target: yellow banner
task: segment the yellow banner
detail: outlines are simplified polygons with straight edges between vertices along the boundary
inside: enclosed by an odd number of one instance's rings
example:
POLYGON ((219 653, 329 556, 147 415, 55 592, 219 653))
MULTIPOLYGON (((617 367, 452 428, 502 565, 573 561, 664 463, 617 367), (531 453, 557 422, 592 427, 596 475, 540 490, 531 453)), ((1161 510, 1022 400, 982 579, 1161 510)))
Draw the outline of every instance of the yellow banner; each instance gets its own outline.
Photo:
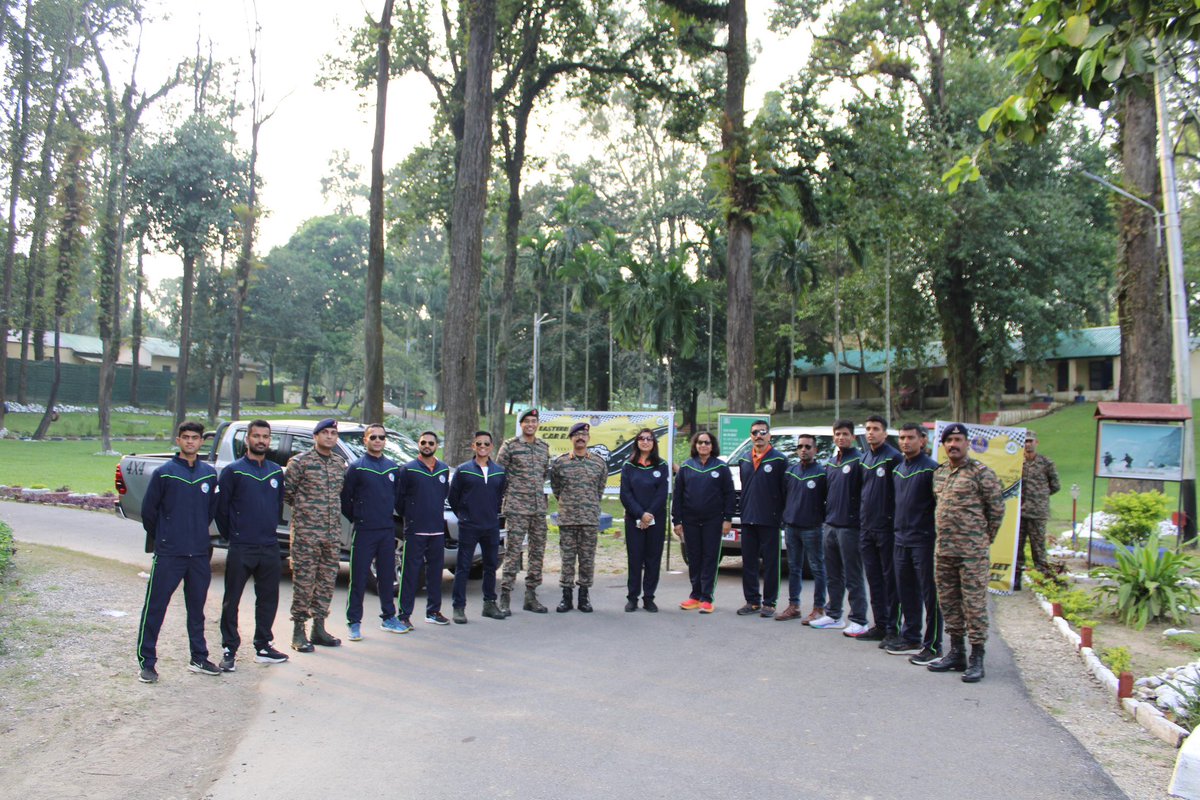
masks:
POLYGON ((659 456, 671 464, 674 445, 674 411, 638 412, 552 411, 540 411, 540 424, 537 435, 549 444, 552 458, 570 452, 572 448, 568 435, 570 429, 575 423, 584 422, 590 424, 589 450, 603 458, 608 465, 609 476, 606 493, 619 493, 621 467, 624 461, 628 460, 635 447, 637 432, 645 427, 653 430, 658 440, 659 456))
MULTIPOLYGON (((1021 500, 1021 485, 1026 429, 982 425, 966 423, 969 434, 970 457, 990 467, 997 475, 1003 488, 1005 514, 996 538, 989 549, 991 559, 989 589, 1002 592, 1011 592, 1015 581, 1014 566, 1017 553, 1021 500)), ((939 420, 936 424, 934 441, 939 442, 936 457, 941 463, 949 459, 940 443, 943 428, 952 423, 939 420)))

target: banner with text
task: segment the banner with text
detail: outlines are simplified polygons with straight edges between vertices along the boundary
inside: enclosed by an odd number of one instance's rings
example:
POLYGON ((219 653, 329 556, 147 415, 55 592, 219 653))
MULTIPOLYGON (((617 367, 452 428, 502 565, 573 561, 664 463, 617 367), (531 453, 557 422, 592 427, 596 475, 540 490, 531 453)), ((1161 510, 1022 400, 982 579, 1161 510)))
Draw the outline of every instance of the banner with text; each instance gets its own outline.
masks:
POLYGON ((544 410, 540 412, 540 425, 537 435, 549 444, 552 458, 570 452, 572 448, 568 435, 570 428, 579 421, 590 424, 590 436, 588 449, 607 461, 609 477, 606 493, 615 494, 619 492, 622 463, 628 460, 636 445, 636 435, 643 427, 653 430, 658 440, 659 455, 670 464, 673 460, 674 438, 674 411, 635 412, 563 411, 544 410))
MULTIPOLYGON (((991 559, 989 589, 1004 592, 1012 591, 1014 583, 1014 567, 1017 551, 1020 518, 1023 453, 1026 430, 1021 428, 1000 427, 966 423, 969 434, 969 457, 977 460, 989 467, 996 473, 1002 486, 1005 509, 1004 518, 996 538, 990 549, 991 559)), ((936 458, 943 463, 948 460, 944 449, 940 444, 943 427, 952 423, 939 420, 936 424, 934 441, 938 443, 936 458)))

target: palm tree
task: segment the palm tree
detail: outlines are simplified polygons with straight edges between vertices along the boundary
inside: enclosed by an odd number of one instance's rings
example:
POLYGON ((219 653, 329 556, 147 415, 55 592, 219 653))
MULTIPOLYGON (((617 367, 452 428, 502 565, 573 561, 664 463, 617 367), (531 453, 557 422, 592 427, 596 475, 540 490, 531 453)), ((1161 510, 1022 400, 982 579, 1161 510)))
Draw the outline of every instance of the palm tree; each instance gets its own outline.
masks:
MULTIPOLYGON (((774 214, 765 233, 767 238, 766 257, 763 263, 764 284, 776 279, 785 286, 791 302, 790 315, 787 326, 789 334, 788 367, 788 387, 793 386, 795 375, 795 337, 797 310, 800 297, 818 285, 818 266, 810 247, 808 227, 799 211, 786 210, 774 214)), ((788 412, 795 414, 794 394, 788 412)))

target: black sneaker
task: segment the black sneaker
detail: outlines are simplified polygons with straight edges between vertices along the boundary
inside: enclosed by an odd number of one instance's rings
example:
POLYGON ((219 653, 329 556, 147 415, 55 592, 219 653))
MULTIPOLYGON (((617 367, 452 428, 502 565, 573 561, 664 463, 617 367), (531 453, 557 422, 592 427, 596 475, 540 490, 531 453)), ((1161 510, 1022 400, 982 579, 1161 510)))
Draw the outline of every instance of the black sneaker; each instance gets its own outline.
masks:
POLYGON ((940 658, 942 654, 940 651, 925 647, 918 654, 913 656, 908 659, 910 664, 921 666, 927 666, 940 658))
POLYGON ((157 671, 152 667, 140 668, 139 677, 139 682, 150 684, 157 683, 159 677, 157 671))
POLYGON ((888 645, 885 649, 888 654, 893 655, 919 655, 922 651, 922 647, 920 643, 912 643, 901 640, 888 645))
POLYGON ((427 623, 439 625, 446 625, 450 624, 448 619, 439 611, 426 613, 425 620, 427 623))
POLYGON ((283 663, 289 661, 289 656, 278 651, 269 644, 256 650, 255 663, 272 664, 283 663))
POLYGON ((876 625, 871 627, 866 631, 853 637, 860 641, 876 641, 876 642, 884 640, 886 635, 883 629, 876 625))
POLYGON ((223 655, 219 667, 222 672, 232 673, 236 671, 236 653, 228 648, 224 648, 223 655))
POLYGON ((188 666, 188 670, 194 673, 212 676, 220 676, 221 670, 209 660, 205 659, 201 661, 192 659, 188 666))
POLYGON ((884 639, 879 642, 878 648, 885 650, 891 646, 904 642, 903 638, 897 634, 888 634, 884 639))
POLYGON ((740 616, 747 616, 760 613, 762 610, 762 606, 758 604, 747 603, 735 612, 740 616))

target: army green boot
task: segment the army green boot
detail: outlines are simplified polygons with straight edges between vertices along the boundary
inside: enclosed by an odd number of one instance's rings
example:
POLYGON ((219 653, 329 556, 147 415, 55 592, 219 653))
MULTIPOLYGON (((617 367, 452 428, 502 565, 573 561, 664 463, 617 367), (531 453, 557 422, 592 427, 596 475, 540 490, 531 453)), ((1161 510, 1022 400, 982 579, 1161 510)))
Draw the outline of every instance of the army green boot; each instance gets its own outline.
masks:
POLYGON ((967 669, 967 659, 963 636, 951 636, 951 650, 944 656, 927 665, 927 669, 934 672, 963 671, 967 669))
POLYGON ((971 683, 978 682, 985 677, 984 665, 985 646, 981 642, 980 644, 972 644, 967 668, 961 678, 963 682, 971 683))
POLYGON ((499 610, 503 617, 508 617, 512 614, 510 605, 511 601, 511 591, 503 590, 500 595, 499 610))
POLYGON ((523 610, 541 614, 548 613, 548 609, 538 600, 535 588, 526 588, 523 610))
POLYGON ((303 653, 310 653, 314 651, 314 647, 307 637, 306 630, 306 623, 303 621, 295 621, 293 637, 291 645, 294 650, 303 653))
POLYGON ((342 640, 334 637, 325 630, 323 618, 314 618, 311 639, 312 644, 321 646, 332 647, 340 646, 342 640))
POLYGON ((495 601, 484 601, 482 613, 483 617, 501 620, 505 619, 505 615, 501 609, 497 605, 495 601))

